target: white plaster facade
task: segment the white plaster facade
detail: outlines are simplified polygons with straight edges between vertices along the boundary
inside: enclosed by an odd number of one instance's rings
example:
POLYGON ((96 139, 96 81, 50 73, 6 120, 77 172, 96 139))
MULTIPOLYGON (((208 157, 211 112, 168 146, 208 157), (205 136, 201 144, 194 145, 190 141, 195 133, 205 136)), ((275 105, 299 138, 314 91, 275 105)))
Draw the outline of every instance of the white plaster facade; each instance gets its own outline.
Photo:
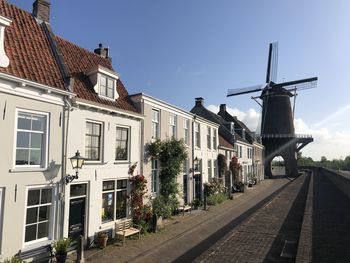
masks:
POLYGON ((67 174, 74 174, 75 172, 72 168, 69 159, 78 149, 82 156, 86 157, 87 123, 92 123, 96 124, 101 128, 100 132, 100 146, 99 151, 100 157, 97 161, 86 160, 84 166, 79 172, 79 178, 65 186, 64 197, 65 204, 64 211, 64 219, 63 223, 64 231, 64 236, 74 236, 77 234, 83 234, 87 241, 91 243, 98 232, 104 230, 109 231, 112 235, 115 222, 124 218, 130 216, 129 198, 126 198, 126 211, 125 215, 117 215, 118 211, 118 204, 121 200, 118 194, 117 183, 126 180, 126 192, 128 195, 130 191, 129 178, 130 176, 128 172, 131 165, 137 162, 138 164, 134 172, 134 176, 140 173, 141 115, 90 103, 77 100, 73 104, 72 109, 67 117, 68 124, 67 151, 66 161, 67 163, 67 174), (126 129, 128 134, 127 153, 127 159, 116 161, 116 143, 117 127, 126 129), (108 182, 114 184, 114 189, 110 189, 109 194, 105 193, 112 212, 107 217, 105 209, 102 205, 103 185, 108 182), (80 222, 72 222, 72 218, 75 218, 74 209, 81 209, 83 228, 79 232, 80 222), (70 192, 74 187, 74 193, 70 192), (76 234, 74 228, 78 229, 76 234))
MULTIPOLYGON (((148 184, 148 190, 152 197, 155 197, 159 191, 159 171, 161 168, 159 164, 155 165, 154 161, 150 160, 146 154, 147 150, 146 145, 158 138, 162 140, 170 139, 173 134, 178 139, 183 139, 187 149, 188 158, 186 162, 183 166, 183 170, 178 176, 177 180, 180 186, 182 195, 179 199, 185 203, 189 203, 195 198, 195 187, 202 196, 203 187, 203 183, 208 181, 208 160, 216 161, 217 155, 217 147, 213 148, 213 139, 218 146, 218 134, 217 136, 218 125, 198 117, 189 112, 165 102, 145 94, 141 93, 130 96, 139 110, 144 116, 142 127, 143 132, 142 139, 142 161, 142 173, 147 178, 148 184), (200 147, 195 147, 195 138, 194 127, 195 123, 200 124, 200 147), (196 157, 201 160, 201 165, 198 171, 193 171, 194 164, 193 161, 196 157), (208 150, 207 143, 207 132, 208 126, 211 130, 211 146, 208 150), (158 127, 158 133, 154 132, 155 127, 158 127), (197 179, 197 189, 195 186, 195 179, 197 179), (173 126, 175 118, 175 128, 173 126), (154 117, 155 113, 158 117, 154 117), (176 132, 173 132, 174 128, 176 132)), ((214 163, 211 168, 213 176, 214 174, 214 163)))
POLYGON ((2 152, 0 168, 0 261, 19 252, 28 250, 48 244, 60 236, 60 225, 58 219, 61 215, 60 211, 59 192, 61 188, 62 172, 62 142, 64 134, 64 116, 65 100, 73 94, 20 78, 0 73, 0 98, 1 116, 0 120, 2 139, 0 143, 0 148, 2 152), (40 116, 44 118, 42 129, 41 146, 26 146, 22 135, 29 132, 33 142, 33 133, 23 130, 22 121, 31 121, 33 130, 33 119, 40 116), (52 194, 44 206, 47 210, 47 214, 40 216, 41 223, 31 216, 37 207, 28 200, 33 198, 32 193, 46 189, 52 194), (20 149, 29 148, 33 149, 39 147, 41 151, 40 160, 31 158, 29 162, 25 164, 19 154, 20 149))

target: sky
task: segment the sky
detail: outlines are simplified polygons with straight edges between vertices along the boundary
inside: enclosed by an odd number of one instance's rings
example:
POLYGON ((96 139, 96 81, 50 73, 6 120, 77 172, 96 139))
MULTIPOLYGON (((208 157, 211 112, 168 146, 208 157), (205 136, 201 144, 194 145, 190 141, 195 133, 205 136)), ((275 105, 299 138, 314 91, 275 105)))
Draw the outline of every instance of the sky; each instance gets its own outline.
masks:
MULTIPOLYGON (((313 134, 314 141, 302 150, 303 155, 318 160, 323 156, 332 159, 344 158, 350 154, 350 73, 350 1, 346 0, 202 0, 101 0, 97 1, 69 0, 51 0, 51 26, 56 34, 87 49, 92 50, 100 43, 109 47, 115 70, 119 73, 130 94, 143 92, 188 110, 194 106, 194 97, 203 97, 205 105, 214 112, 221 103, 226 103, 227 107, 253 130, 257 128, 261 107, 247 95, 226 98, 227 89, 238 88, 264 83, 267 64, 268 46, 270 42, 279 41, 278 82, 318 76, 318 88, 299 92, 296 100, 295 125, 296 133, 313 134)), ((34 0, 7 0, 26 10, 31 11, 34 0)))

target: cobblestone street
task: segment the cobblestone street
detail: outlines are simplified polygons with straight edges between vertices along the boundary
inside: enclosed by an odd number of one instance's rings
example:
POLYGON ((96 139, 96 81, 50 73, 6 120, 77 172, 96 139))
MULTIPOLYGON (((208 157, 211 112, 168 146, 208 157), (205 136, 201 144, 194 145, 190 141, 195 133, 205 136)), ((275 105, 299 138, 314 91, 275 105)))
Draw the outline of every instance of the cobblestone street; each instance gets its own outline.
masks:
POLYGON ((174 218, 164 230, 157 234, 144 237, 139 240, 129 240, 125 248, 113 245, 104 250, 93 250, 87 252, 87 262, 349 262, 350 252, 347 247, 350 242, 350 205, 348 201, 348 197, 335 186, 322 171, 317 170, 313 173, 306 173, 293 180, 286 178, 267 180, 232 201, 228 201, 219 206, 211 207, 208 212, 196 211, 192 215, 178 216, 174 218))

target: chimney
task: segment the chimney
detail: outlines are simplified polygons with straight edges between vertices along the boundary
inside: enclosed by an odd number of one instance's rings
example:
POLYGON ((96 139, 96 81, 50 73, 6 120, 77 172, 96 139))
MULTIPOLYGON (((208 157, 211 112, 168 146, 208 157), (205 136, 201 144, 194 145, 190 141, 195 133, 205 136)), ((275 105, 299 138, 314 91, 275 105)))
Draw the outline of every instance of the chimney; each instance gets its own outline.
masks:
POLYGON ((226 104, 220 104, 220 113, 222 113, 226 112, 226 104))
POLYGON ((94 50, 94 54, 95 53, 99 55, 104 58, 109 58, 109 49, 107 46, 106 48, 100 43, 98 48, 94 50))
POLYGON ((195 99, 195 107, 203 107, 203 105, 204 99, 202 97, 198 97, 196 98, 195 99))
POLYGON ((50 0, 35 0, 35 1, 33 4, 33 14, 38 20, 49 23, 50 21, 50 0))
POLYGON ((246 137, 245 134, 246 136, 245 130, 243 127, 242 132, 242 137, 245 141, 246 137))

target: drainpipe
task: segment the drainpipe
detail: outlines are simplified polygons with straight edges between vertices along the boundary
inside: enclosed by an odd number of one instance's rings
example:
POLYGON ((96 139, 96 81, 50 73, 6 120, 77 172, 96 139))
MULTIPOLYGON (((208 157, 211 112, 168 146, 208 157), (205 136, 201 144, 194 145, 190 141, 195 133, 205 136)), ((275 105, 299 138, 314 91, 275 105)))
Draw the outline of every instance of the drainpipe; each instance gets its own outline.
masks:
POLYGON ((194 165, 195 153, 195 133, 194 131, 195 123, 197 116, 198 115, 194 114, 192 124, 192 182, 193 194, 192 192, 193 201, 195 198, 195 169, 194 165))
POLYGON ((63 125, 62 126, 63 131, 62 134, 63 139, 62 150, 62 167, 61 186, 61 190, 63 190, 59 192, 59 196, 61 208, 60 219, 60 238, 64 237, 64 225, 65 205, 65 190, 66 192, 65 178, 67 171, 66 172, 67 166, 67 156, 68 134, 69 124, 70 112, 72 108, 72 107, 67 97, 64 98, 65 103, 63 116, 62 121, 63 125))

